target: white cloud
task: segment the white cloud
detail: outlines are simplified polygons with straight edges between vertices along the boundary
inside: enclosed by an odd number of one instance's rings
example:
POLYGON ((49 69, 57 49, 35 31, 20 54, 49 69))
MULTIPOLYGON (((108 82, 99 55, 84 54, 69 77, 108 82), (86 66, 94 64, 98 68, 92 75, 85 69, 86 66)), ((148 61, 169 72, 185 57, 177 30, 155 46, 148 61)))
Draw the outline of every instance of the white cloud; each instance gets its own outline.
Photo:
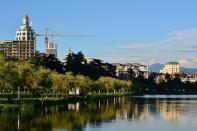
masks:
POLYGON ((182 65, 180 66, 187 67, 196 67, 197 63, 197 57, 193 57, 190 59, 183 59, 179 60, 179 63, 182 65))
POLYGON ((179 60, 180 65, 185 66, 183 67, 188 67, 189 63, 189 61, 185 59, 180 59, 182 60, 179 60))
POLYGON ((148 64, 152 64, 154 62, 164 63, 168 61, 179 61, 181 64, 181 66, 193 67, 197 67, 197 57, 197 29, 189 29, 191 30, 187 30, 175 31, 170 33, 166 35, 166 37, 160 40, 148 42, 136 43, 132 43, 121 45, 115 48, 111 52, 111 54, 117 56, 120 54, 122 55, 120 57, 116 57, 114 60, 118 62, 124 59, 124 56, 129 56, 131 57, 127 57, 127 62, 138 61, 142 63, 148 64), (139 60, 132 56, 137 56, 143 57, 139 60))

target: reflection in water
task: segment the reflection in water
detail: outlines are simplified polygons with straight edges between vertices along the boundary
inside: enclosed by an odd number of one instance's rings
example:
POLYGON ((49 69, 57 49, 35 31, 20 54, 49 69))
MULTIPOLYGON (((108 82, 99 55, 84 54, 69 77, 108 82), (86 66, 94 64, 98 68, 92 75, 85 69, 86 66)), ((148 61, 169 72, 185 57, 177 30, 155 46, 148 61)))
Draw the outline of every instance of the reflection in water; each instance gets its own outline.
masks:
MULTIPOLYGON (((86 130, 88 125, 96 129, 101 127, 105 124, 109 124, 115 122, 113 121, 118 121, 124 125, 125 120, 128 122, 135 122, 139 123, 143 121, 143 122, 148 123, 151 119, 155 119, 158 121, 172 122, 181 123, 182 118, 186 119, 186 116, 197 118, 197 105, 196 98, 186 99, 188 98, 143 98, 121 97, 117 98, 85 102, 70 103, 65 105, 57 106, 47 107, 43 109, 37 109, 30 105, 22 105, 22 112, 0 113, 0 124, 1 130, 25 130, 58 130, 62 129, 71 130, 86 130)), ((197 124, 193 120, 191 123, 197 124)))
POLYGON ((18 112, 18 116, 17 125, 17 130, 20 130, 20 114, 18 112))

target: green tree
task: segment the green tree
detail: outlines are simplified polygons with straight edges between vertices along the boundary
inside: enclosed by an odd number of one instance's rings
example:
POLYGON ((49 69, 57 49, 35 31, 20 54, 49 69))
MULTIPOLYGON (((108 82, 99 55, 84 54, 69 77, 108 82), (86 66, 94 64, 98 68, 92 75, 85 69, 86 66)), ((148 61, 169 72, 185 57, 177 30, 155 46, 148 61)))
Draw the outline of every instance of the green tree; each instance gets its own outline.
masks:
POLYGON ((23 62, 19 64, 18 67, 19 73, 22 80, 21 79, 21 84, 24 91, 24 93, 27 88, 29 92, 30 89, 33 89, 37 86, 36 79, 37 76, 36 75, 34 67, 29 63, 27 62, 23 62))
POLYGON ((69 91, 76 90, 76 87, 75 78, 72 72, 66 72, 65 75, 65 86, 68 91, 71 90, 69 91))
POLYGON ((90 90, 91 80, 89 78, 82 75, 77 75, 76 78, 76 84, 78 88, 79 90, 80 88, 80 94, 86 96, 90 90))
POLYGON ((102 77, 98 80, 100 84, 107 93, 108 95, 108 92, 114 88, 114 78, 108 77, 102 77))
POLYGON ((61 93, 66 91, 66 76, 62 74, 58 74, 57 72, 52 72, 51 75, 53 86, 52 85, 53 91, 54 92, 55 90, 57 94, 57 98, 60 91, 61 93))
POLYGON ((46 96, 47 99, 48 93, 49 92, 51 88, 53 83, 52 84, 51 74, 51 70, 43 68, 44 67, 40 67, 37 71, 37 83, 40 88, 41 86, 41 88, 44 92, 45 90, 46 96))

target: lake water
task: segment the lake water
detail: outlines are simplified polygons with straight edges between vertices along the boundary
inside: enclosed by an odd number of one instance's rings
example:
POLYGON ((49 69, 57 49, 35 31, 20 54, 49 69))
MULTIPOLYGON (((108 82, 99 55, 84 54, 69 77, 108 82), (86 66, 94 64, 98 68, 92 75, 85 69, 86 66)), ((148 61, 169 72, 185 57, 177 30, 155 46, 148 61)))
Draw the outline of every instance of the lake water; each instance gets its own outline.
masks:
POLYGON ((90 102, 74 103, 58 106, 54 106, 37 110, 30 106, 32 105, 22 105, 24 106, 21 112, 17 112, 3 113, 0 114, 0 130, 7 131, 15 130, 30 131, 51 131, 70 131, 74 130, 95 131, 157 131, 197 131, 197 95, 185 96, 161 96, 156 96, 132 97, 122 97, 103 100, 92 101, 90 102))

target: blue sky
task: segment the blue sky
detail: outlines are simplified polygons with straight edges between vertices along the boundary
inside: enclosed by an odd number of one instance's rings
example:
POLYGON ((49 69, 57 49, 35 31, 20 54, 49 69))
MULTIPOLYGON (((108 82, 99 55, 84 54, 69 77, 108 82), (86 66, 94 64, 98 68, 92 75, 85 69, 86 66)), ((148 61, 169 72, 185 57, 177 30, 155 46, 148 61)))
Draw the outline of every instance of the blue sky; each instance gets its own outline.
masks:
MULTIPOLYGON (((31 19, 33 28, 38 33, 44 33, 45 29, 49 27, 49 33, 54 34, 64 34, 68 32, 73 32, 83 34, 94 35, 94 38, 59 38, 49 39, 59 43, 58 52, 58 56, 61 60, 70 46, 74 52, 81 51, 89 57, 99 58, 108 62, 119 62, 123 63, 128 62, 140 62, 148 65, 159 62, 160 63, 164 63, 168 61, 179 61, 182 66, 191 67, 197 67, 197 15, 196 0, 47 0, 2 0, 0 10, 0 40, 10 39, 14 39, 16 30, 22 22, 22 17, 27 13, 31 19)), ((37 49, 43 52, 44 42, 44 38, 38 38, 37 49)))

